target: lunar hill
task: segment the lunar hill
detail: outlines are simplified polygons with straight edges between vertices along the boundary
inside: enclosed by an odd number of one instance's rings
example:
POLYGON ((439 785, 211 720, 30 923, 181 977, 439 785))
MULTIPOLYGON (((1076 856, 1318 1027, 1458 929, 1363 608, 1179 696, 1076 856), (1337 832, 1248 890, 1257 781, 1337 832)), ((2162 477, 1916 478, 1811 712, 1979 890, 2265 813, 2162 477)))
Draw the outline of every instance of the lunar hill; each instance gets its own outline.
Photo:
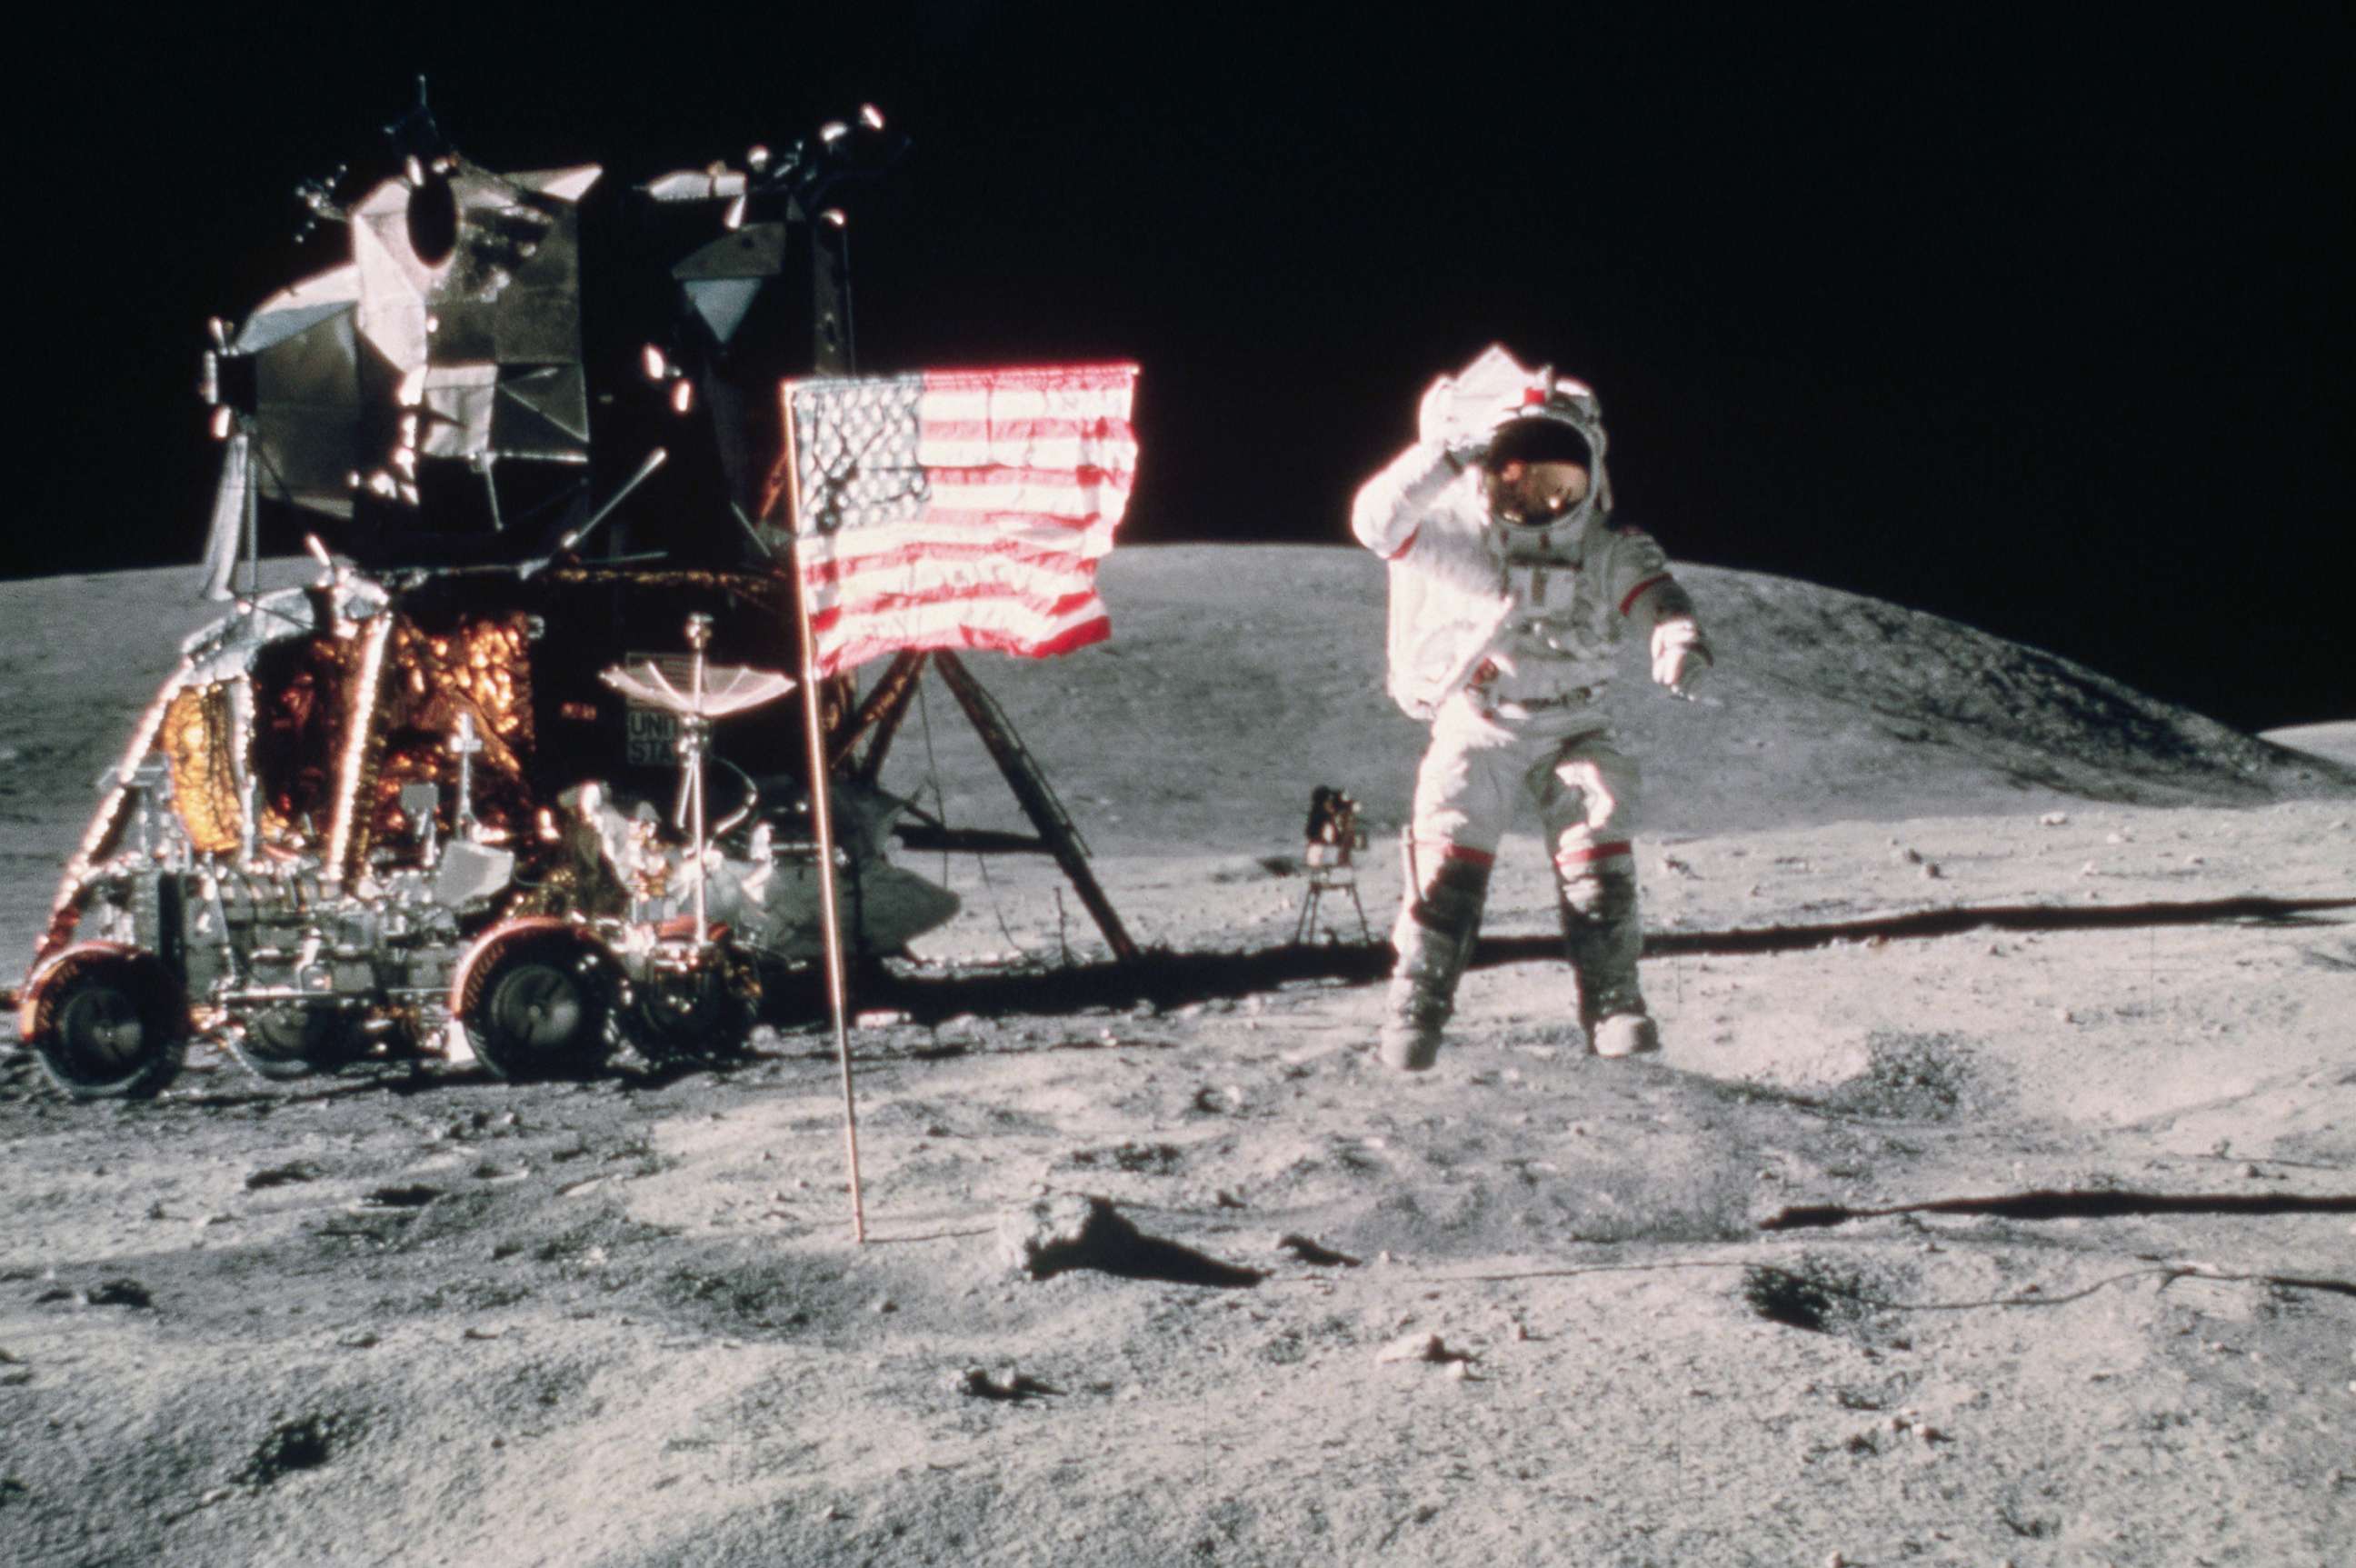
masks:
MULTIPOLYGON (((2356 789, 2356 768, 2271 744, 2139 693, 2080 664, 1931 615, 1831 588, 1758 573, 1683 564, 1718 659, 1701 703, 1681 703, 1651 686, 1633 649, 1605 702, 1622 746, 1644 760, 1647 830, 1673 833, 1799 827, 1821 822, 2011 813, 2083 800, 2141 805, 2248 805, 2356 789)), ((1385 694, 1385 566, 1356 547, 1180 545, 1116 551, 1099 574, 1115 627, 1111 642, 1048 664, 984 658, 974 662, 1098 851, 1197 853, 1296 839, 1312 787, 1332 784, 1358 797, 1376 827, 1404 821, 1424 734, 1385 694)), ((1012 812, 986 757, 935 701, 935 753, 949 815, 958 820, 1012 812)), ((922 737, 904 732, 885 784, 932 801, 922 737)))

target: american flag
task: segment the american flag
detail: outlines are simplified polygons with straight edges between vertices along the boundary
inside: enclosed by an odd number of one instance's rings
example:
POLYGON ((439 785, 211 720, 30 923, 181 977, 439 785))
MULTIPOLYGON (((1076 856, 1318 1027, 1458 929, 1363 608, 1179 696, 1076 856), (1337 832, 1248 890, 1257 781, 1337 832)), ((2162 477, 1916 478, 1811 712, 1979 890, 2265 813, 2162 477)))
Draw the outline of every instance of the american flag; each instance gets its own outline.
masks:
POLYGON ((980 648, 1042 659, 1108 638, 1109 618, 1095 586, 1096 563, 1109 552, 1132 485, 1138 446, 1130 420, 1137 366, 1123 364, 951 371, 788 381, 783 387, 798 512, 793 526, 820 678, 891 650, 980 648))

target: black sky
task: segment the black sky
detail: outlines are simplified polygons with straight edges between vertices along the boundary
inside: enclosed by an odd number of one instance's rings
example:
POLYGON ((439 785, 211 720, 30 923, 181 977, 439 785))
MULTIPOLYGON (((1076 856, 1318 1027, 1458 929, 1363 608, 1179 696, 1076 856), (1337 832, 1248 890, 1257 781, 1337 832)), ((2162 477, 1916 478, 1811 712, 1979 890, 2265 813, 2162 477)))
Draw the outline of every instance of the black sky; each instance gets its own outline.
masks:
POLYGON ((20 386, 32 386, 32 490, 0 565, 9 575, 195 559, 216 461, 192 388, 203 323, 336 261, 337 234, 296 247, 294 181, 369 156, 423 70, 446 133, 489 167, 599 161, 627 178, 791 138, 871 99, 915 138, 909 160, 854 216, 862 364, 873 369, 1111 357, 1141 361, 1141 476, 1125 540, 1343 540, 1354 486, 1408 436, 1420 387, 1494 339, 1586 378, 1603 397, 1622 508, 1684 558, 1803 576, 1958 617, 2248 727, 2356 716, 2356 653, 2340 535, 2350 521, 2351 16, 2346 6, 2284 7, 2192 27, 2002 8, 1432 7, 1398 27, 1377 8, 1163 8, 1158 19, 1061 5, 867 6, 860 22, 780 4, 757 23, 679 6, 573 33, 482 7, 454 13, 206 14, 166 27, 95 12, 16 57, 23 191, 11 247, 46 268, 51 287, 19 302, 20 386))

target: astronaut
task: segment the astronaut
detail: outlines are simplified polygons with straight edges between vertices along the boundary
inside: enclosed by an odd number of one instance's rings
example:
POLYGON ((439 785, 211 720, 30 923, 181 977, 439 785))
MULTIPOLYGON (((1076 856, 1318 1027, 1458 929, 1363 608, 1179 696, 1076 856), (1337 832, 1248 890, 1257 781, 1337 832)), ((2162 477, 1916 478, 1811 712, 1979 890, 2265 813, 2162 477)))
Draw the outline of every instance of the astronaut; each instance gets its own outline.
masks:
POLYGON ((1712 661, 1688 596, 1671 575, 1662 547, 1638 529, 1613 526, 1600 405, 1588 387, 1492 349, 1457 378, 1441 377, 1424 396, 1419 439, 1360 489, 1352 512, 1355 536, 1390 563, 1388 650, 1390 694, 1409 715, 1432 725, 1406 839, 1408 883, 1393 936, 1397 957, 1378 1047, 1387 1066, 1414 1072, 1432 1066, 1478 927, 1500 839, 1526 798, 1535 808, 1552 854, 1561 920, 1588 1044, 1598 1055, 1621 1058, 1660 1048, 1639 984, 1640 918, 1633 852, 1640 779, 1636 762, 1612 746, 1600 697, 1613 674, 1618 646, 1632 630, 1649 651, 1652 679, 1687 699, 1712 661))

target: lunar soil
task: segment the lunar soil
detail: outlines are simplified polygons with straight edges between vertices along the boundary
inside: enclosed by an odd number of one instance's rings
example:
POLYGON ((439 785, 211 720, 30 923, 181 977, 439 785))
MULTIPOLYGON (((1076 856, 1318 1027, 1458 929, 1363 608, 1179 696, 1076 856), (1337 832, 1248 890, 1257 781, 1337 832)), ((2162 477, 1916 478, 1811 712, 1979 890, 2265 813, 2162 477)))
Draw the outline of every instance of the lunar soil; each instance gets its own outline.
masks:
MULTIPOLYGON (((1618 693, 1622 733, 1649 763, 1644 980, 1666 1046, 1657 1058, 1601 1061, 1579 1036, 1537 842, 1512 837, 1440 1067, 1405 1079, 1371 1059, 1416 732, 1379 695, 1381 568, 1353 552, 1194 547, 1119 553, 1105 567, 1117 641, 1050 666, 974 661, 1061 789, 1145 959, 1119 966, 1049 861, 900 856, 959 892, 965 911, 862 988, 852 1034, 867 1244, 852 1243, 838 1065, 821 1017, 783 1013, 742 1068, 515 1087, 454 1065, 266 1084, 208 1052, 158 1101, 71 1104, 20 1054, 0 1061, 0 1563, 36 1564, 2338 1564, 2356 1518, 2356 774, 2156 703, 2068 662, 1875 602, 1743 573, 1691 573, 1722 660, 1711 707, 1618 693), (1303 942, 1301 817, 1315 784, 1359 795, 1373 830, 1355 888, 1328 891, 1303 942)), ((184 571, 7 585, 0 739, 0 945, 25 954, 102 768, 196 611, 184 571)), ((885 782, 974 826, 1019 826, 1004 790, 936 689, 885 782)))

